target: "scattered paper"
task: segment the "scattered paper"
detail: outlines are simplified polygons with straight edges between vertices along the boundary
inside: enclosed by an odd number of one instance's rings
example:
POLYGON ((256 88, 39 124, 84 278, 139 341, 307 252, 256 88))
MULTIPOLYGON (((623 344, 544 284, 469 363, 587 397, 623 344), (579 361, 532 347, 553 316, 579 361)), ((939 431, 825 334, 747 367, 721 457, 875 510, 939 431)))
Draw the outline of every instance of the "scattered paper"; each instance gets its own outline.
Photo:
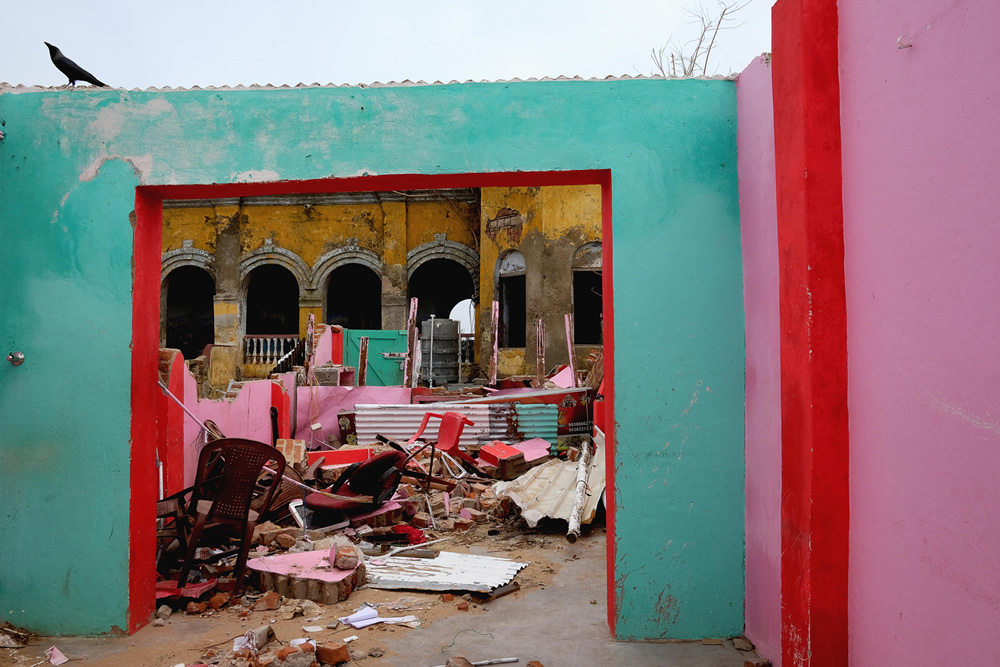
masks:
POLYGON ((339 618, 340 622, 347 624, 356 629, 361 629, 368 626, 381 623, 406 625, 409 627, 416 627, 419 623, 418 619, 415 615, 410 615, 399 617, 379 617, 378 610, 373 607, 366 606, 349 616, 339 618))
POLYGON ((339 621, 358 629, 365 627, 372 623, 366 622, 378 618, 378 611, 373 607, 365 606, 356 612, 350 615, 343 617, 339 617, 339 621))
POLYGON ((346 643, 348 643, 354 641, 358 639, 358 636, 355 635, 353 636, 346 637, 342 640, 346 643))
POLYGON ((70 661, 59 649, 54 646, 52 646, 44 652, 45 657, 49 659, 49 662, 53 665, 61 665, 70 661))

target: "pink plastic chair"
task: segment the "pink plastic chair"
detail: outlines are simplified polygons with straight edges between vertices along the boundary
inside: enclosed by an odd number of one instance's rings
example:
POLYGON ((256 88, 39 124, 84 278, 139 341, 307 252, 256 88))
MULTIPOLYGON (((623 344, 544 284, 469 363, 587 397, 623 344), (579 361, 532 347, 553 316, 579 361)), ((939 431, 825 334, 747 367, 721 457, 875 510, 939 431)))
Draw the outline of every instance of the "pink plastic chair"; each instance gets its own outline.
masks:
POLYGON ((474 425, 474 423, 459 413, 453 412, 445 412, 444 415, 426 412, 418 430, 406 444, 412 446, 423 433, 431 417, 441 420, 438 432, 437 449, 477 467, 477 461, 459 448, 458 444, 461 435, 466 425, 474 425))

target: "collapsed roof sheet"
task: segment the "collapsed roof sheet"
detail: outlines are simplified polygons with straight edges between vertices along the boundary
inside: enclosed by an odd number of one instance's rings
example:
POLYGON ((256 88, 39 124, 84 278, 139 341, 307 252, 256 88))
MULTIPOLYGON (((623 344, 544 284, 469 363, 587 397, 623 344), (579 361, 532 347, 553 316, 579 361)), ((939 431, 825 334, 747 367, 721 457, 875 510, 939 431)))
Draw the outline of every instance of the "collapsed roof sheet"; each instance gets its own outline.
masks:
POLYGON ((397 556, 367 559, 366 564, 368 580, 367 585, 373 588, 443 591, 460 590, 479 592, 488 592, 511 581, 515 575, 530 563, 473 554, 442 551, 433 559, 397 556))
MULTIPOLYGON (((521 515, 530 527, 535 527, 541 519, 547 517, 569 521, 576 497, 578 462, 554 459, 531 470, 510 482, 500 482, 493 485, 493 489, 497 496, 509 496, 522 510, 521 515)), ((594 442, 597 448, 591 462, 587 480, 588 493, 580 523, 588 524, 593 520, 606 483, 604 436, 600 429, 595 429, 594 442)))

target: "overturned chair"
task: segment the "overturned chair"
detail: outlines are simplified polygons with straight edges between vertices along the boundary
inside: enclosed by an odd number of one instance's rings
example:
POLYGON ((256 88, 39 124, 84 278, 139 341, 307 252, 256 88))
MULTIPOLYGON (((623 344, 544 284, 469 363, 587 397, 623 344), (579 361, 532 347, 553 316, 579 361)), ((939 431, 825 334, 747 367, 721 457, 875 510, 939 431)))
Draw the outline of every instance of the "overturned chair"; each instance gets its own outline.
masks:
MULTIPOLYGON (((240 542, 234 573, 235 591, 241 590, 254 529, 260 517, 266 514, 282 481, 281 473, 285 468, 285 460, 281 452, 267 444, 239 438, 227 438, 208 443, 201 451, 192 496, 188 505, 188 514, 194 516, 194 524, 187 539, 187 554, 178 579, 178 587, 185 587, 188 574, 195 564, 195 555, 204 535, 226 529, 237 534, 240 542), (269 470, 280 474, 271 474, 266 487, 258 489, 258 482, 269 470), (255 493, 260 493, 263 500, 252 509, 255 493)), ((226 554, 218 554, 216 559, 226 554)))
POLYGON ((322 492, 308 494, 304 502, 306 507, 316 514, 343 518, 349 515, 374 510, 393 497, 404 473, 407 456, 402 452, 393 450, 381 453, 364 462, 353 464, 346 469, 332 486, 322 492))

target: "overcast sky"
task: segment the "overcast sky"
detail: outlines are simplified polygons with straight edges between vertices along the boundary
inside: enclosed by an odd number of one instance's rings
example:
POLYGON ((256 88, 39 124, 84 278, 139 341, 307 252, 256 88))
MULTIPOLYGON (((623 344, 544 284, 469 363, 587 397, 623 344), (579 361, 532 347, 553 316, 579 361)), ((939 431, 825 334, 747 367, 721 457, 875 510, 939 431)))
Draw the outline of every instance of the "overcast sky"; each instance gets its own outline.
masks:
MULTIPOLYGON (((649 52, 674 37, 685 42, 698 34, 684 8, 697 8, 698 0, 612 0, 464 2, 449 0, 344 2, 185 0, 154 3, 131 0, 54 0, 47 2, 9 2, 0 15, 5 34, 0 41, 0 82, 54 87, 67 81, 51 64, 44 40, 61 48, 64 54, 111 86, 130 88, 316 83, 349 84, 411 80, 439 81, 569 76, 596 77, 649 74, 653 68, 649 52)), ((724 32, 713 60, 715 73, 739 72, 756 56, 770 49, 770 8, 775 0, 753 0, 730 25, 744 24, 724 32)), ((703 0, 705 7, 715 9, 718 0, 703 0)))

